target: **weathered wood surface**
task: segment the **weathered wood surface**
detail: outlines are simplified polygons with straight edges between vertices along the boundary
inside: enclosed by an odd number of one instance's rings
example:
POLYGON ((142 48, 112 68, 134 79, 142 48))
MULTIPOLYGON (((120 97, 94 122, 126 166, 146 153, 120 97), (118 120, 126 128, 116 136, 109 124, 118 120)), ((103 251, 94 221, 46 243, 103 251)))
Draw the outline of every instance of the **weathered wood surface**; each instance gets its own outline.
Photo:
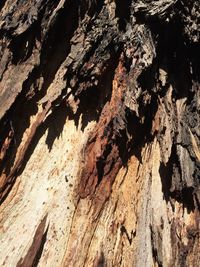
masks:
POLYGON ((130 1, 94 0, 2 0, 0 4, 0 197, 0 266, 27 266, 126 266, 199 266, 200 258, 199 226, 200 192, 200 44, 200 1, 178 0, 147 1, 143 0, 130 1))

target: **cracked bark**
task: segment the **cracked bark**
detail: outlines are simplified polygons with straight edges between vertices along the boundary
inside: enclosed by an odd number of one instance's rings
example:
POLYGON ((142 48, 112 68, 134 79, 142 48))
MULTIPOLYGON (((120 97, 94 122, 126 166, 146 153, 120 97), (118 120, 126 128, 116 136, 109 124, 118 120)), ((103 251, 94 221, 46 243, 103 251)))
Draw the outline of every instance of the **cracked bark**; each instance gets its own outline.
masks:
POLYGON ((199 243, 200 175, 200 134, 199 130, 200 98, 200 44, 199 18, 200 10, 199 1, 173 0, 151 1, 91 0, 29 1, 5 0, 0 3, 0 193, 1 208, 0 229, 0 266, 198 266, 200 259, 199 243))

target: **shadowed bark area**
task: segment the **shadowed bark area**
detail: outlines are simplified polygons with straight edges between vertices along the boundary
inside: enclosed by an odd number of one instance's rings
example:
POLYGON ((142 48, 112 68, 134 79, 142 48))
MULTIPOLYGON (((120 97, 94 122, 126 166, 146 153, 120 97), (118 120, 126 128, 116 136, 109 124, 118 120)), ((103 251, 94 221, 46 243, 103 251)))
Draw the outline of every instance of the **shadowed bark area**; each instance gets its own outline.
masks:
POLYGON ((55 0, 5 0, 0 3, 0 201, 0 266, 147 266, 198 266, 200 261, 200 241, 199 237, 200 217, 200 87, 200 6, 199 1, 173 0, 150 1, 144 0, 127 1, 117 0, 55 0))

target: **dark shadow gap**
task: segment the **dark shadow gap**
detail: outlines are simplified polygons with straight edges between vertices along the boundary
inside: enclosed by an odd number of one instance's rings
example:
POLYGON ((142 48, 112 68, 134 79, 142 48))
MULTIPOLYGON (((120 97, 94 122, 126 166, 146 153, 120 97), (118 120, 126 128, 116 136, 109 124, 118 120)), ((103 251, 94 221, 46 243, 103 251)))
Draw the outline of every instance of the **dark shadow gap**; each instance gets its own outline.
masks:
POLYGON ((49 224, 46 230, 43 235, 40 246, 33 261, 32 267, 37 267, 38 265, 43 252, 45 244, 47 240, 47 236, 49 227, 49 224))
MULTIPOLYGON (((83 131, 90 121, 98 121, 102 110, 106 103, 110 101, 112 92, 112 84, 120 55, 120 51, 115 52, 113 47, 111 47, 110 54, 110 59, 104 63, 104 71, 98 79, 98 85, 96 86, 92 85, 81 92, 77 97, 80 101, 79 106, 78 104, 78 109, 75 115, 71 114, 70 118, 73 118, 77 127, 79 122, 80 115, 82 114, 82 123, 81 130, 83 131)), ((92 77, 86 76, 86 81, 92 77)), ((84 78, 82 77, 81 81, 84 82, 84 78)))
POLYGON ((74 32, 78 26, 78 10, 79 0, 75 0, 73 1, 66 1, 62 10, 58 14, 54 22, 51 26, 47 34, 42 46, 41 53, 41 72, 44 79, 43 90, 46 91, 46 90, 52 82, 59 68, 62 63, 66 58, 70 51, 70 41, 72 37, 74 32))
POLYGON ((0 9, 1 11, 4 6, 6 2, 6 0, 1 0, 0 5, 0 9))
POLYGON ((162 189, 164 198, 167 202, 172 200, 173 199, 180 203, 182 203, 185 208, 187 209, 188 213, 192 212, 195 208, 194 199, 194 188, 192 187, 187 187, 183 185, 183 182, 180 175, 181 175, 181 168, 177 154, 176 147, 175 143, 172 147, 171 155, 166 165, 163 163, 160 164, 160 168, 159 171, 161 179, 162 185, 162 189))
POLYGON ((120 18, 119 19, 119 28, 121 31, 125 31, 126 29, 127 22, 129 21, 130 17, 130 12, 131 8, 130 8, 132 1, 133 0, 125 0, 127 1, 119 0, 114 1, 116 2, 116 17, 120 18))

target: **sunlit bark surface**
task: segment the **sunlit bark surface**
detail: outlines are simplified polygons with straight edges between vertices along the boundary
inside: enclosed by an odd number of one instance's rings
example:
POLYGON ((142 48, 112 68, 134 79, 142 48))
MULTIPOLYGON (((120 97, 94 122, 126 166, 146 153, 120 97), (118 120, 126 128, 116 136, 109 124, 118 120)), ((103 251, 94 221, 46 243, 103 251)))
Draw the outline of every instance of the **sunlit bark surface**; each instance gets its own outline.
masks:
POLYGON ((162 0, 158 1, 132 0, 1 0, 0 5, 0 201, 0 266, 81 267, 99 266, 150 267, 199 266, 200 258, 199 228, 200 224, 200 68, 200 5, 198 0, 162 0))

